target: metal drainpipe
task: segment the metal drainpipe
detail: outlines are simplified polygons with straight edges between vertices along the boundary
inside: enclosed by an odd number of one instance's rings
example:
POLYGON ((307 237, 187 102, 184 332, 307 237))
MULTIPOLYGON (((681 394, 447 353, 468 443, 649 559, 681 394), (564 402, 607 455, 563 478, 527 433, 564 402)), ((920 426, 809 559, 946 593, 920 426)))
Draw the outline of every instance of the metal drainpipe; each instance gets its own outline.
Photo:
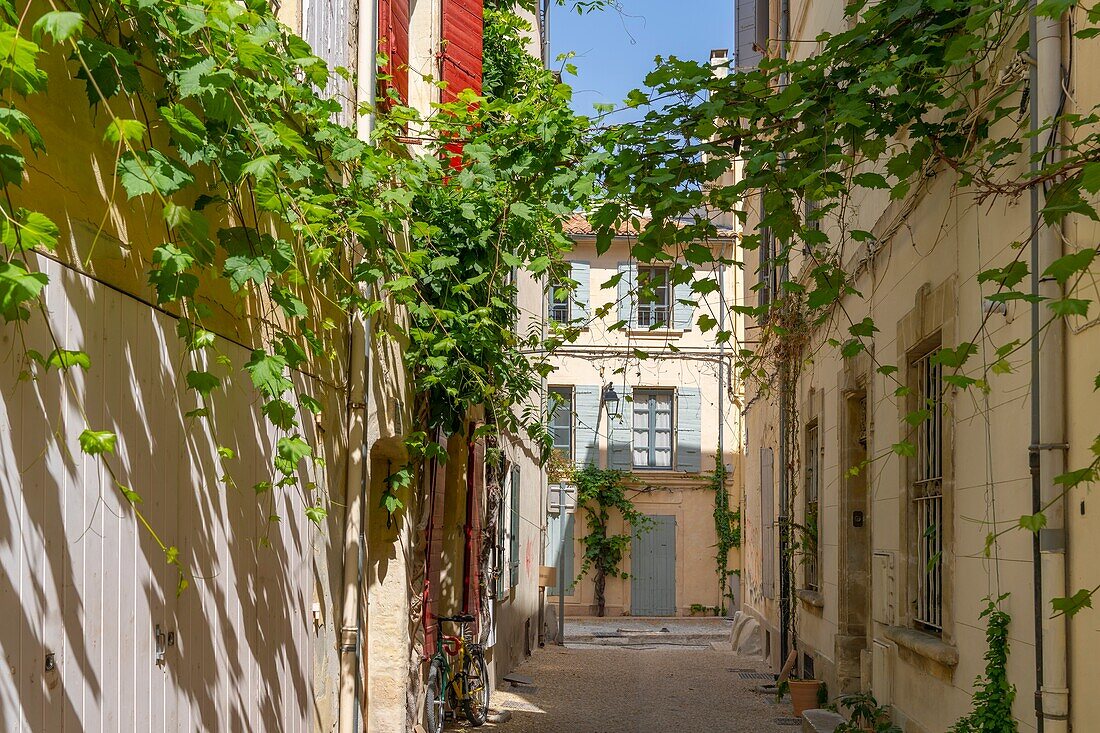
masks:
MULTIPOLYGON (((791 647, 792 641, 790 633, 790 608, 792 579, 788 567, 787 557, 789 550, 789 517, 786 513, 790 492, 788 470, 790 448, 788 444, 788 417, 786 406, 790 399, 789 393, 793 386, 789 383, 787 371, 785 370, 780 376, 779 396, 780 406, 780 425, 779 454, 780 476, 779 488, 780 508, 779 520, 780 540, 780 607, 781 623, 780 636, 781 652, 780 659, 785 661, 791 647)), ((779 57, 787 60, 788 54, 790 6, 788 0, 780 0, 779 35, 779 57)), ((785 282, 789 277, 789 271, 786 263, 780 269, 780 281, 785 282)), ((786 86, 790 81, 785 73, 781 79, 781 85, 786 86)))
MULTIPOLYGON (((1048 523, 1032 541, 1035 566, 1036 697, 1037 729, 1040 733, 1063 733, 1068 730, 1069 701, 1066 616, 1051 618, 1051 599, 1066 596, 1066 500, 1053 478, 1065 472, 1065 322, 1056 317, 1043 329, 1041 303, 1031 304, 1031 442, 1028 461, 1031 469, 1033 512, 1044 511, 1048 523)), ((1042 161, 1034 160, 1041 151, 1041 137, 1057 140, 1057 128, 1040 136, 1037 131, 1060 113, 1062 66, 1062 20, 1036 16, 1037 0, 1033 0, 1030 21, 1030 82, 1031 172, 1036 174, 1042 161)), ((1033 229, 1031 243, 1031 291, 1048 301, 1062 298, 1062 287, 1054 279, 1040 277, 1050 263, 1062 255, 1062 240, 1059 225, 1044 226, 1041 210, 1043 192, 1040 186, 1033 186, 1029 195, 1033 229)))
MULTIPOLYGON (((342 607, 340 637, 340 666, 338 722, 340 733, 355 733, 361 728, 360 699, 365 702, 366 691, 362 671, 362 652, 366 639, 363 629, 366 622, 362 587, 366 550, 367 503, 363 496, 368 477, 366 464, 368 443, 366 427, 369 329, 361 314, 352 315, 349 335, 347 462, 343 581, 345 592, 342 607)), ((376 84, 377 30, 377 0, 358 0, 357 69, 359 81, 356 91, 356 102, 373 101, 376 84)), ((374 115, 360 116, 356 111, 357 137, 369 141, 374 125, 374 115)))

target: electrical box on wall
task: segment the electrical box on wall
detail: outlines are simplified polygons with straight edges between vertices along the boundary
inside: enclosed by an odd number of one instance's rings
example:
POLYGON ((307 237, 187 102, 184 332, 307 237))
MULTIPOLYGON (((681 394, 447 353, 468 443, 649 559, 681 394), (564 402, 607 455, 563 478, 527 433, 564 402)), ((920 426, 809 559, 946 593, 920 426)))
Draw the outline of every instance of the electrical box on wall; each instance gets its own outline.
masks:
POLYGON ((548 512, 552 514, 559 514, 563 511, 570 512, 574 511, 576 507, 577 493, 577 487, 573 485, 563 484, 550 484, 548 487, 548 493, 547 502, 548 512))
POLYGON ((896 580, 894 554, 890 552, 874 552, 872 559, 872 609, 874 621, 889 625, 894 625, 896 616, 896 580))

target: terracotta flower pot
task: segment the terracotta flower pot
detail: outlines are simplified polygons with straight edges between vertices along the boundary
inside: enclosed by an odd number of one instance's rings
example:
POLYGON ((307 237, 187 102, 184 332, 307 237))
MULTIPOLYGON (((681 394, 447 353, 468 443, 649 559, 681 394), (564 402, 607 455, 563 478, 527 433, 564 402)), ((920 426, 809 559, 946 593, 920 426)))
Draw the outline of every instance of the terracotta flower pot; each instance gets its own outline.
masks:
POLYGON ((818 694, 821 682, 817 680, 789 680, 788 682, 794 714, 800 717, 805 710, 818 708, 818 694))

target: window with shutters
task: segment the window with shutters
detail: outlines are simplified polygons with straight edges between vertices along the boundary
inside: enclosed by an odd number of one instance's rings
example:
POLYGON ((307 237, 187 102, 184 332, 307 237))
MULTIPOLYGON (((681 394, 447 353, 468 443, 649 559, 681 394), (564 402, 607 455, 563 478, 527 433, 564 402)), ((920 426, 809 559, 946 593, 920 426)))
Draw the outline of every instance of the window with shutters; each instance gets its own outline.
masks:
POLYGON ((638 302, 635 320, 638 327, 648 327, 667 326, 671 319, 671 303, 669 277, 669 267, 650 267, 638 267, 638 302))
POLYGON ((547 405, 548 425, 552 438, 553 449, 559 453, 567 462, 572 462, 574 453, 574 436, 573 421, 575 413, 573 387, 549 387, 548 392, 548 401, 547 405))
POLYGON ((915 360, 911 366, 919 414, 923 420, 916 426, 915 465, 915 480, 910 494, 913 507, 916 566, 916 596, 914 620, 918 626, 928 631, 939 633, 943 631, 943 533, 944 511, 943 482, 943 391, 942 366, 934 356, 940 350, 938 346, 915 360))
POLYGON ((815 419, 806 427, 804 468, 805 480, 804 497, 803 546, 804 588, 815 591, 820 591, 819 566, 819 502, 821 479, 820 471, 821 443, 818 423, 815 419))
POLYGON ((667 469, 673 466, 674 427, 673 412, 673 390, 644 390, 634 389, 633 394, 633 467, 638 468, 667 469))
POLYGON ((568 324, 572 318, 571 311, 571 299, 569 289, 563 285, 558 281, 551 284, 548 293, 548 302, 549 316, 551 321, 562 324, 568 324))

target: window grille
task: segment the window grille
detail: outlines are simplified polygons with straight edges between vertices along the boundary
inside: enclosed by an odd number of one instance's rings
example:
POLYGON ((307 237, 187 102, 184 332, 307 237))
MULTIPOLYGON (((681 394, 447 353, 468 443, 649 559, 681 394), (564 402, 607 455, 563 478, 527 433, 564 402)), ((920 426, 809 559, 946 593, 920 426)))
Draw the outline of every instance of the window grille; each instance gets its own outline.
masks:
POLYGON ((574 406, 573 391, 571 387, 551 387, 548 391, 548 401, 547 408, 549 428, 553 441, 553 448, 568 461, 573 461, 573 424, 574 406))
POLYGON ((549 318, 553 321, 562 324, 568 324, 571 319, 571 300, 569 290, 560 283, 554 282, 551 286, 548 295, 549 318))
POLYGON ((804 559, 805 587, 810 590, 820 591, 819 570, 819 538, 820 452, 820 432, 816 420, 806 428, 805 481, 805 518, 804 559))
POLYGON ((916 623, 929 631, 940 632, 943 627, 943 574, 942 570, 943 538, 942 441, 943 412, 942 405, 942 366, 935 360, 933 351, 918 359, 913 365, 917 383, 918 409, 927 411, 924 418, 917 427, 916 468, 912 497, 916 522, 917 578, 916 623))
POLYGON ((671 319, 669 272, 667 267, 641 267, 638 271, 638 284, 639 288, 638 309, 636 316, 636 323, 640 327, 666 326, 671 319))
POLYGON ((633 465, 637 468, 668 468, 672 467, 673 449, 673 405, 672 392, 668 390, 655 390, 645 391, 633 390, 633 465))

